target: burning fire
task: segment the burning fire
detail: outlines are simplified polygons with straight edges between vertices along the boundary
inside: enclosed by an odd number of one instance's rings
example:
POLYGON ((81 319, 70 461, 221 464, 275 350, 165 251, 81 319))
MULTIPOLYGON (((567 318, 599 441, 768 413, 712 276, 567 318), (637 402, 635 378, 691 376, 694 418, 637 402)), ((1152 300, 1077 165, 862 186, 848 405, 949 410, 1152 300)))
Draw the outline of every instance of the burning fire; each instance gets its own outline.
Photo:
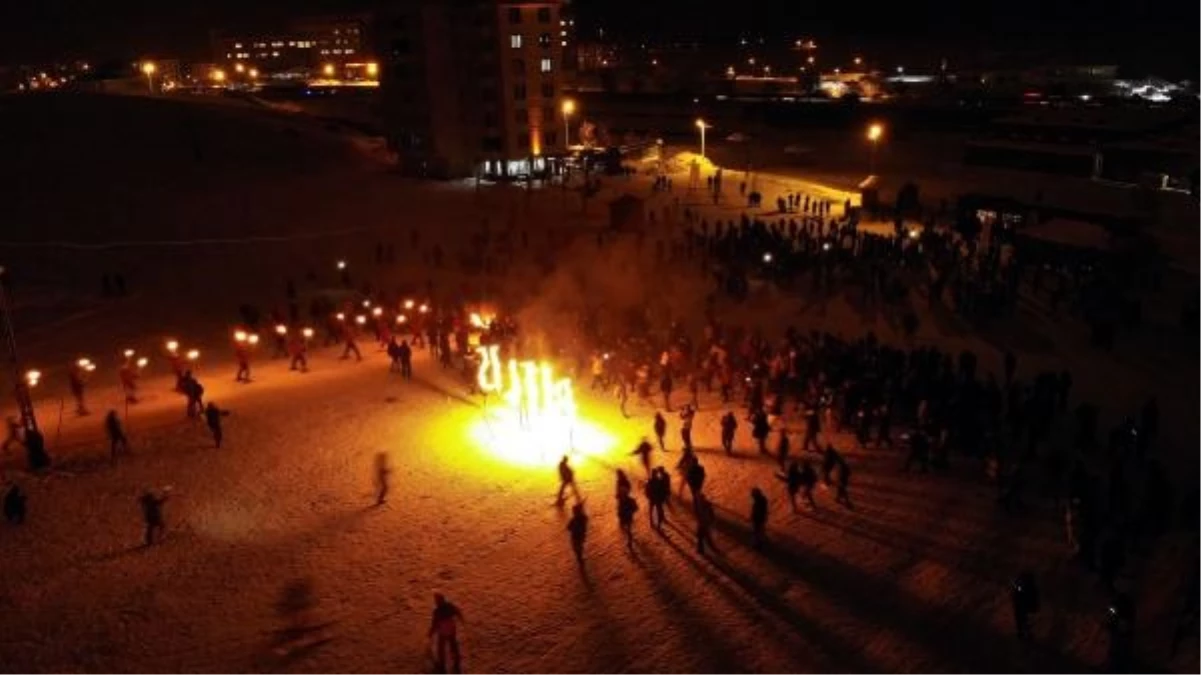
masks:
POLYGON ((553 464, 566 454, 594 454, 607 450, 614 442, 606 434, 578 420, 571 379, 556 376, 551 363, 532 361, 502 360, 497 345, 477 347, 480 360, 477 376, 478 387, 487 395, 496 395, 501 405, 485 406, 485 424, 479 425, 474 435, 491 450, 509 460, 525 464, 553 464))
POLYGON ((502 365, 497 345, 477 348, 481 358, 477 379, 481 390, 487 393, 502 392, 501 396, 510 407, 518 411, 524 424, 528 425, 549 420, 574 422, 575 408, 570 378, 563 378, 556 380, 553 375, 553 369, 549 364, 530 361, 518 362, 511 358, 507 364, 508 389, 504 390, 502 383, 502 365))

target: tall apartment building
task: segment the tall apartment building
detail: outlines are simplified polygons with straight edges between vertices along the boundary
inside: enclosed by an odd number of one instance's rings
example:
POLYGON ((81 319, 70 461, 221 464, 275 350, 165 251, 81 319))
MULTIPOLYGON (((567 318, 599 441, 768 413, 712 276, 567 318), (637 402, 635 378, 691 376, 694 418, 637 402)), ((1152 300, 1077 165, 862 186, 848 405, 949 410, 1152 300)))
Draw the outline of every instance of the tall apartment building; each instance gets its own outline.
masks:
POLYGON ((377 11, 375 26, 378 52, 381 58, 381 111, 390 146, 396 152, 403 172, 417 175, 515 177, 546 172, 565 149, 563 104, 565 25, 561 16, 562 0, 394 0, 377 11))

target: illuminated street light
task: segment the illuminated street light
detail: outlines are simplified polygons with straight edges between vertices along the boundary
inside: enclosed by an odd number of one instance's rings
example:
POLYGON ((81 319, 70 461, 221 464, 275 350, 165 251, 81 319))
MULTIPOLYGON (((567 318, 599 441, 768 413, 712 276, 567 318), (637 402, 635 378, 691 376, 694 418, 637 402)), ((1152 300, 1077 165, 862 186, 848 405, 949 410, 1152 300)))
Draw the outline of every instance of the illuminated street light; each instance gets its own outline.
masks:
POLYGON ((335 72, 335 68, 333 64, 324 64, 322 71, 324 76, 330 78, 334 76, 335 72))
POLYGON ((563 118, 564 130, 565 147, 570 147, 570 129, 569 118, 575 109, 575 102, 571 99, 565 99, 562 103, 561 110, 563 118))
POLYGON ((411 310, 414 306, 414 301, 410 299, 406 299, 403 306, 407 310, 411 310))
POLYGON ((336 265, 338 270, 345 270, 347 266, 347 263, 343 260, 339 260, 336 265))
POLYGON ((200 355, 200 351, 193 349, 187 352, 186 356, 189 361, 193 362, 197 361, 200 355))
POLYGON ((695 122, 695 126, 699 129, 700 137, 700 151, 701 159, 704 160, 706 156, 705 139, 705 135, 706 129, 710 127, 703 119, 699 118, 695 122))
POLYGON ((855 56, 853 61, 856 66, 861 66, 863 61, 861 57, 857 56, 855 56))
POLYGON ((380 307, 376 307, 372 309, 372 316, 377 318, 383 315, 383 309, 380 307))
POLYGON ((224 70, 220 69, 214 69, 211 74, 212 80, 216 83, 221 84, 225 82, 226 78, 226 74, 224 70))
POLYGON ((256 79, 260 73, 257 68, 252 67, 248 70, 248 74, 251 79, 256 79))
POLYGON ((244 73, 245 71, 245 67, 243 63, 239 62, 235 64, 235 71, 238 73, 244 73))
POLYGON ((307 340, 311 339, 314 335, 314 331, 311 327, 307 327, 302 330, 302 336, 307 340))
POLYGON ((31 388, 36 387, 40 381, 41 375, 40 371, 34 369, 32 370, 28 370, 25 374, 25 383, 31 388))
POLYGON ((355 317, 355 321, 359 326, 365 325, 366 321, 366 317, 363 315, 358 315, 355 317))
POLYGON ((131 349, 125 349, 123 352, 123 356, 128 359, 132 358, 135 354, 135 350, 131 349))
POLYGON ((179 345, 178 341, 171 339, 167 339, 165 346, 167 351, 174 355, 178 351, 179 345))
POLYGON ((867 137, 871 144, 871 148, 869 168, 869 175, 874 175, 876 167, 876 153, 879 142, 884 132, 883 124, 878 123, 874 123, 869 126, 867 133, 867 137))
POLYGON ((763 257, 763 261, 764 263, 768 263, 772 262, 773 258, 772 254, 769 251, 768 253, 764 253, 763 257))
POLYGON ((366 66, 366 73, 369 77, 373 78, 377 78, 379 73, 379 68, 378 63, 373 62, 369 62, 366 66))
POLYGON ((254 346, 258 344, 259 340, 259 336, 256 334, 250 334, 247 338, 247 342, 250 346, 254 346))
POLYGON ((146 75, 148 83, 148 89, 151 94, 154 89, 153 84, 153 77, 157 69, 155 62, 147 61, 142 64, 141 71, 146 75))

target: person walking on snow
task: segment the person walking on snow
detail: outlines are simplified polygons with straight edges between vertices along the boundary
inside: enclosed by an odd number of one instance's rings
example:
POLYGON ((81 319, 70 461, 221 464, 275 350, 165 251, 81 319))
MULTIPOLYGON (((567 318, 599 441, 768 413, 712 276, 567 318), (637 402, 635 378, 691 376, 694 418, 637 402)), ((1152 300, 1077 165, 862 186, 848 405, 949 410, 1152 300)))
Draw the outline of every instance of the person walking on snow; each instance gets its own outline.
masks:
POLYGON ((241 383, 248 383, 251 381, 250 368, 250 360, 249 347, 243 342, 237 342, 235 345, 235 357, 238 364, 238 369, 235 377, 235 381, 241 383))
POLYGON ((664 438, 666 433, 666 421, 661 412, 656 411, 653 423, 653 430, 657 438, 659 447, 661 451, 666 451, 664 442, 664 438))
POLYGON ((654 448, 644 436, 641 441, 630 455, 637 455, 649 479, 652 475, 651 464, 651 454, 654 448))
POLYGON ((736 429, 738 425, 733 412, 729 411, 721 417, 721 445, 727 454, 732 454, 733 444, 736 429))
POLYGON ((210 431, 215 442, 217 448, 221 447, 223 438, 222 419, 230 414, 228 410, 219 409, 213 402, 209 402, 204 410, 204 414, 206 425, 210 431))
POLYGON ((389 490, 389 479, 391 472, 386 453, 378 452, 375 458, 375 478, 377 494, 376 506, 380 506, 385 503, 389 490))
POLYGON ((633 551, 632 527, 635 514, 638 509, 638 505, 635 499, 627 492, 618 496, 618 502, 617 509, 619 522, 621 529, 625 535, 628 550, 633 551))
POLYGON ((693 421, 696 413, 691 404, 686 404, 680 412, 681 424, 681 438, 686 452, 693 450, 691 435, 693 421))
POLYGON ((128 452, 128 442, 120 420, 115 410, 110 410, 106 415, 104 424, 107 438, 110 444, 110 459, 112 463, 116 462, 119 446, 123 451, 128 452))
POLYGON ((447 673, 446 657, 448 652, 451 658, 450 673, 461 673, 461 653, 459 643, 457 639, 457 622, 465 619, 458 607, 450 602, 440 593, 434 593, 435 604, 428 633, 428 637, 436 640, 434 651, 436 671, 440 673, 447 673))
POLYGON ((572 515, 566 527, 569 533, 572 548, 578 564, 583 567, 583 548, 587 534, 588 522, 588 517, 584 512, 583 505, 578 503, 572 506, 572 515))
POLYGON ((645 492, 649 506, 650 525, 658 531, 662 531, 662 525, 665 519, 664 507, 670 496, 670 476, 664 468, 656 467, 652 472, 645 488, 645 492))
POLYGON ((569 463, 568 457, 564 455, 558 465, 558 472, 560 484, 556 501, 556 504, 561 506, 564 502, 565 491, 570 487, 578 502, 580 498, 579 491, 574 479, 574 472, 569 463))
POLYGON ((753 540, 752 542, 755 549, 761 549, 766 542, 766 538, 765 534, 768 515, 768 501, 765 495, 758 487, 753 487, 750 494, 752 502, 750 519, 752 526, 753 540))
POLYGON ((139 499, 145 527, 144 538, 144 546, 148 547, 152 545, 156 539, 160 539, 165 530, 162 507, 168 498, 167 494, 158 495, 150 490, 146 490, 139 499))

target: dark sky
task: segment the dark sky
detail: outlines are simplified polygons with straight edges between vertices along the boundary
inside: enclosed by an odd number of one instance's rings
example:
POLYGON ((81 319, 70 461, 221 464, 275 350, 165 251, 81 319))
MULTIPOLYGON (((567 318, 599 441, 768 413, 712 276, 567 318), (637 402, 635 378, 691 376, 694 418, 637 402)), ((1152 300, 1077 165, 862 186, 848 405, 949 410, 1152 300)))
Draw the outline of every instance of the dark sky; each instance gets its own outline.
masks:
MULTIPOLYGON (((1062 62, 1117 62, 1137 74, 1152 71, 1172 76, 1195 77, 1198 67, 1198 12, 1196 2, 1149 2, 1134 0, 1087 3, 1077 0, 940 0, 905 3, 782 0, 717 3, 706 0, 576 0, 580 29, 602 24, 610 33, 651 37, 667 32, 713 38, 735 38, 741 33, 783 37, 814 36, 821 42, 857 50, 884 46, 903 55, 906 49, 922 54, 943 48, 968 54, 979 45, 994 49, 1038 45, 1062 62)), ((180 54, 192 58, 204 58, 209 28, 292 15, 369 8, 374 0, 0 0, 0 64, 77 55, 92 58, 180 54)))

